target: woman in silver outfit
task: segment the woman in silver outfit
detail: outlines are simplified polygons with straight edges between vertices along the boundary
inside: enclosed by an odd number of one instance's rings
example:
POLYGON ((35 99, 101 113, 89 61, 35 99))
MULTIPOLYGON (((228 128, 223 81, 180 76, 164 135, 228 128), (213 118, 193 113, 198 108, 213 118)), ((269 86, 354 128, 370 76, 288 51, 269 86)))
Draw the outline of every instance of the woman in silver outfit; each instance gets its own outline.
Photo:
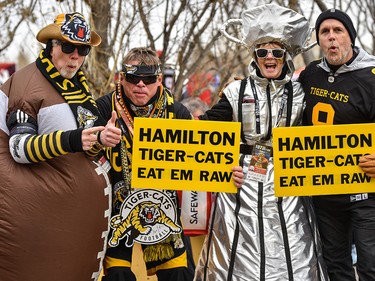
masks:
POLYGON ((245 176, 245 182, 236 194, 218 192, 211 217, 210 229, 203 246, 197 266, 195 280, 220 281, 238 280, 249 281, 255 280, 276 281, 327 281, 325 268, 323 263, 313 210, 309 198, 297 197, 274 197, 274 172, 272 158, 272 128, 277 127, 297 126, 301 122, 303 107, 303 92, 299 83, 290 81, 294 70, 293 57, 315 45, 306 46, 313 29, 303 16, 291 10, 272 4, 268 4, 244 11, 241 19, 228 21, 222 28, 223 34, 228 38, 246 47, 252 56, 249 66, 250 77, 232 82, 223 90, 220 101, 204 114, 199 119, 242 122, 240 160, 245 176), (226 30, 231 24, 242 24, 244 38, 240 40, 229 35, 226 30))

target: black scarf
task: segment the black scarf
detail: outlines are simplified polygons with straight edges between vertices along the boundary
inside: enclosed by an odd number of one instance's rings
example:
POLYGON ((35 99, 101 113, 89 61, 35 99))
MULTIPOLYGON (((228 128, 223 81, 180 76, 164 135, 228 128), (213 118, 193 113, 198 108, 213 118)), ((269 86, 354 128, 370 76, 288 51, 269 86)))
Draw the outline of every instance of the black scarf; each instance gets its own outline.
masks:
POLYGON ((49 58, 45 56, 45 50, 41 50, 40 54, 36 61, 36 64, 38 68, 44 76, 54 87, 57 91, 66 101, 69 105, 75 117, 78 128, 88 128, 101 125, 104 126, 106 123, 100 114, 96 104, 89 90, 84 73, 80 69, 72 79, 69 79, 62 77, 49 58))

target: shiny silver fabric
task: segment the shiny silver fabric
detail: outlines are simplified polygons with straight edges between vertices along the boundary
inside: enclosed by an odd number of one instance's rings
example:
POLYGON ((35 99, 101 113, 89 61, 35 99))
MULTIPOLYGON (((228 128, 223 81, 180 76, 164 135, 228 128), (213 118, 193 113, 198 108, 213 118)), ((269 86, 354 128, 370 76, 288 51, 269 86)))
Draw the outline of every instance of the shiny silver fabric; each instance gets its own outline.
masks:
MULTIPOLYGON (((239 234, 233 271, 232 280, 261 280, 260 266, 261 262, 261 245, 265 246, 265 280, 270 281, 292 280, 288 275, 287 260, 285 248, 290 250, 293 277, 295 281, 310 281, 327 280, 323 268, 312 209, 309 198, 290 197, 276 198, 274 194, 274 174, 272 160, 271 158, 263 188, 255 181, 246 179, 240 191, 240 207, 238 216, 239 234), (282 233, 282 224, 287 228, 287 246, 282 233), (282 209, 281 213, 278 209, 278 201, 282 209), (281 215, 285 218, 285 225, 282 221, 281 215), (264 244, 260 240, 264 238, 264 244)), ((236 194, 218 193, 216 202, 215 211, 212 215, 213 220, 212 236, 207 235, 197 266, 195 280, 220 281, 228 278, 232 247, 236 225, 235 209, 237 205, 236 194)), ((256 89, 260 100, 261 134, 257 134, 255 130, 255 121, 254 104, 243 104, 244 131, 247 144, 251 145, 262 138, 267 132, 265 125, 267 123, 266 94, 264 90, 268 81, 256 76, 254 67, 251 75, 256 81, 256 89)), ((271 89, 273 126, 285 126, 286 118, 286 110, 280 124, 276 125, 277 115, 283 91, 283 86, 289 76, 284 80, 275 82, 271 89)), ((296 83, 293 86, 296 94, 294 95, 291 125, 297 125, 301 117, 303 105, 303 94, 300 85, 296 83)), ((237 121, 237 104, 240 81, 234 81, 223 91, 230 102, 234 113, 234 121, 237 121)), ((243 167, 246 176, 250 161, 250 155, 245 155, 243 167)), ((251 87, 248 82, 245 93, 245 97, 253 98, 251 87)))
MULTIPOLYGON (((310 198, 296 197, 289 197, 275 198, 274 193, 274 174, 272 156, 267 169, 266 179, 261 185, 256 181, 246 178, 251 156, 240 154, 244 156, 243 165, 245 176, 245 181, 238 194, 218 193, 211 217, 210 229, 203 246, 196 268, 195 281, 205 280, 210 281, 238 280, 249 281, 255 280, 278 281, 292 280, 297 281, 328 281, 322 257, 318 234, 310 198), (238 231, 238 238, 236 242, 236 227, 238 231), (236 208, 239 208, 237 217, 236 208)), ((253 145, 267 135, 267 124, 270 117, 272 121, 272 127, 286 127, 287 106, 283 108, 281 120, 277 121, 285 84, 290 81, 293 71, 292 57, 288 54, 287 59, 288 71, 284 79, 271 81, 257 76, 257 66, 255 60, 251 61, 249 66, 250 76, 255 82, 255 88, 259 99, 261 134, 256 132, 255 103, 242 103, 243 128, 246 145, 253 145), (271 97, 272 116, 268 115, 266 90, 268 86, 271 97)), ((291 126, 297 126, 301 122, 303 107, 303 92, 299 83, 293 81, 293 89, 294 93, 292 107, 291 126)), ((224 92, 233 110, 233 121, 238 121, 238 105, 240 81, 234 81, 228 85, 224 92)), ((244 99, 255 100, 249 78, 245 90, 244 99)), ((272 146, 272 138, 266 144, 272 146)), ((274 16, 273 21, 278 22, 274 16)))
POLYGON ((228 39, 248 48, 250 53, 252 53, 258 44, 274 41, 278 41, 282 43, 288 51, 292 57, 311 48, 316 45, 316 41, 312 44, 308 45, 312 33, 314 28, 304 16, 290 9, 274 4, 268 4, 245 10, 242 14, 242 19, 231 19, 224 23, 221 29, 222 34, 228 39), (227 31, 230 25, 241 25, 243 38, 239 39, 230 35, 227 31))

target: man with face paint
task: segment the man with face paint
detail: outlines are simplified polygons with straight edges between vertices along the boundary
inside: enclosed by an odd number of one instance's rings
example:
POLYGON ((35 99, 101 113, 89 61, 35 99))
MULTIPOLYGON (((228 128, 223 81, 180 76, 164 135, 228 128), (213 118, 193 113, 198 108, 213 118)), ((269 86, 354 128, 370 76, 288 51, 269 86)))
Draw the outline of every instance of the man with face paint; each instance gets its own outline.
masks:
MULTIPOLYGON (((156 118, 192 119, 190 112, 180 103, 174 100, 172 95, 162 84, 162 71, 160 61, 155 51, 148 48, 132 48, 124 59, 117 86, 115 91, 97 100, 99 110, 107 121, 111 118, 111 112, 115 111, 118 118, 116 124, 122 131, 122 140, 116 147, 107 149, 105 155, 112 165, 111 174, 113 202, 112 216, 110 222, 111 231, 108 237, 108 247, 104 263, 104 274, 103 281, 137 280, 131 269, 131 260, 134 243, 141 243, 148 275, 156 274, 159 281, 189 281, 193 279, 194 270, 188 267, 185 239, 181 223, 177 192, 172 190, 133 189, 130 185, 132 156, 133 121, 134 117, 156 118)), ((239 181, 235 182, 236 186, 240 186, 242 171, 239 167, 235 167, 234 175, 239 177, 239 181)))

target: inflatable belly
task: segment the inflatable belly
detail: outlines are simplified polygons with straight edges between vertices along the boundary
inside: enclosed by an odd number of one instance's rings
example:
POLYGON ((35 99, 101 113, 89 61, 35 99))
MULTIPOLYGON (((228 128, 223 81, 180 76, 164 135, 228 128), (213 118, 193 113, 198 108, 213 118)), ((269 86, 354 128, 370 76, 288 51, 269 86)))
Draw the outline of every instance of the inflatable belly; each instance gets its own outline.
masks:
POLYGON ((83 153, 73 153, 55 158, 49 161, 35 164, 17 164, 11 157, 8 147, 8 136, 0 130, 0 227, 0 281, 87 281, 94 280, 99 276, 107 234, 109 199, 110 189, 107 176, 101 167, 86 158, 83 153))

